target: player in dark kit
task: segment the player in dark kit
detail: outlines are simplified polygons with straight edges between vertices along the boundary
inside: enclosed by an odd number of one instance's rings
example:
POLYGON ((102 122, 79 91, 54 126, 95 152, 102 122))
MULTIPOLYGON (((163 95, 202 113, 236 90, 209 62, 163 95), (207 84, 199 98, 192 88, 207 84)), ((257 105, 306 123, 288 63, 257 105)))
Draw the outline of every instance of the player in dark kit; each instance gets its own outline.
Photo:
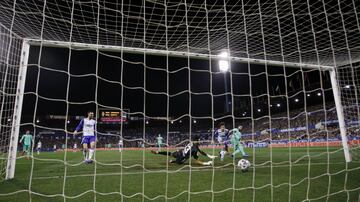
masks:
POLYGON ((163 152, 151 150, 151 152, 155 154, 166 155, 171 156, 175 158, 175 160, 170 160, 169 163, 183 164, 187 160, 191 157, 195 158, 195 163, 199 165, 212 165, 214 161, 203 162, 199 160, 198 159, 198 152, 205 156, 206 156, 213 160, 217 156, 214 156, 207 154, 199 148, 199 137, 195 136, 191 142, 187 144, 184 148, 173 152, 161 151, 163 152))

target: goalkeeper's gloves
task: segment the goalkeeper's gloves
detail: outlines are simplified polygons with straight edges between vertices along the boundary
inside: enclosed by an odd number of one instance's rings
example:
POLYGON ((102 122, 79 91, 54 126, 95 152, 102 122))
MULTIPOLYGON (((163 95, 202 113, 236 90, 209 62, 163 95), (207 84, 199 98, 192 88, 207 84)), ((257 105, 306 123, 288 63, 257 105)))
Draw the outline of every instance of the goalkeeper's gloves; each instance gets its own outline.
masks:
POLYGON ((207 154, 207 157, 211 159, 215 159, 217 156, 207 154))

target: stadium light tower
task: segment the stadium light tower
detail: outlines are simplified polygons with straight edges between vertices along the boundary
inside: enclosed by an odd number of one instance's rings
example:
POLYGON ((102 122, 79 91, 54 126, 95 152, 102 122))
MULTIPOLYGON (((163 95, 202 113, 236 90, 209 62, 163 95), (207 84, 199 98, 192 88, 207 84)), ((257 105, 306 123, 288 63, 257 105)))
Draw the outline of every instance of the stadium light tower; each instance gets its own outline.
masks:
POLYGON ((219 68, 221 72, 226 72, 228 71, 230 66, 229 63, 229 53, 226 51, 224 51, 222 52, 218 55, 220 59, 219 60, 219 68))
POLYGON ((218 55, 219 57, 219 70, 224 73, 224 80, 225 96, 225 108, 226 112, 229 112, 229 99, 227 93, 228 92, 227 85, 227 74, 225 74, 229 71, 230 67, 229 59, 229 55, 228 51, 223 51, 218 55))

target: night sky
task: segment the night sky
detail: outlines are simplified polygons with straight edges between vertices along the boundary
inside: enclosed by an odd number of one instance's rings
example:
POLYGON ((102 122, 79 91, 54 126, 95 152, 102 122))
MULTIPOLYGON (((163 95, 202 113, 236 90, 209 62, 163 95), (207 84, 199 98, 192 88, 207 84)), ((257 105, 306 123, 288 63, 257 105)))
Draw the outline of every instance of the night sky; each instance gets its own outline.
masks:
MULTIPOLYGON (((234 116, 241 118, 246 111, 249 119, 251 115, 250 93, 253 99, 253 117, 264 116, 268 114, 269 105, 267 93, 271 95, 270 104, 275 105, 281 102, 282 108, 271 107, 271 113, 286 111, 286 98, 290 102, 290 108, 304 108, 304 95, 302 85, 302 73, 300 69, 289 68, 285 69, 288 81, 288 98, 285 97, 285 85, 284 68, 240 63, 231 63, 232 77, 226 72, 228 96, 225 94, 224 74, 218 71, 218 62, 214 60, 205 60, 147 55, 141 54, 128 54, 124 53, 122 57, 120 52, 107 52, 91 50, 76 50, 64 48, 53 48, 43 47, 39 56, 40 47, 32 46, 29 58, 23 112, 24 117, 33 117, 35 107, 37 116, 54 115, 64 115, 68 112, 72 116, 84 115, 89 110, 96 111, 95 99, 99 108, 106 108, 121 109, 121 96, 123 92, 123 109, 129 109, 131 113, 142 112, 151 117, 166 117, 167 111, 167 90, 169 91, 169 116, 176 118, 189 113, 190 108, 192 117, 212 117, 212 97, 214 118, 231 114, 232 103, 234 103, 234 116), (226 96, 228 97, 230 112, 225 108, 226 96), (146 87, 145 100, 144 104, 144 83, 146 87), (192 90, 191 98, 186 90, 192 90), (292 102, 296 98, 300 99, 298 103, 292 102), (167 74, 166 70, 167 66, 171 73, 167 74), (251 77, 251 84, 249 80, 249 68, 251 77), (36 93, 39 97, 36 105, 36 93), (211 65, 212 74, 208 72, 211 65), (261 112, 257 112, 258 108, 262 108, 261 112), (167 86, 167 78, 169 83, 169 90, 167 86), (187 68, 182 68, 190 66, 191 71, 187 68), (231 88, 234 98, 231 97, 231 88), (212 75, 212 82, 209 80, 212 75), (147 68, 143 68, 146 63, 147 68), (121 86, 121 76, 123 85, 121 86), (267 79, 269 85, 267 89, 267 79)), ((321 75, 324 87, 326 102, 332 101, 332 94, 328 74, 321 74, 316 70, 304 70, 305 84, 305 90, 314 96, 307 98, 307 105, 322 103, 323 97, 316 97, 316 93, 321 92, 319 80, 321 75)))

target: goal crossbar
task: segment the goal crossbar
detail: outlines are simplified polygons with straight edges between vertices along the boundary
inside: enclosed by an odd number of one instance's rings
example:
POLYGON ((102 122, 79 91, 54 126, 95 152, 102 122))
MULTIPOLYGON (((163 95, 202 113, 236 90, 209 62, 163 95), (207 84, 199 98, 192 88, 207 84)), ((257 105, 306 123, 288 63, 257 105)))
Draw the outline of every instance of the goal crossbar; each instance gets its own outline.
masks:
MULTIPOLYGON (((96 44, 90 44, 74 42, 57 41, 51 40, 29 39, 25 39, 30 45, 39 46, 65 48, 80 49, 84 49, 89 50, 89 49, 106 51, 119 52, 124 51, 122 52, 137 54, 143 54, 164 56, 177 57, 187 57, 197 59, 225 59, 218 55, 206 54, 189 52, 179 51, 161 50, 157 49, 139 48, 119 46, 106 45, 96 44)), ((257 64, 276 66, 297 68, 314 69, 326 71, 333 70, 335 67, 330 66, 301 63, 290 62, 271 60, 256 59, 252 58, 230 56, 228 59, 233 62, 257 64)))

